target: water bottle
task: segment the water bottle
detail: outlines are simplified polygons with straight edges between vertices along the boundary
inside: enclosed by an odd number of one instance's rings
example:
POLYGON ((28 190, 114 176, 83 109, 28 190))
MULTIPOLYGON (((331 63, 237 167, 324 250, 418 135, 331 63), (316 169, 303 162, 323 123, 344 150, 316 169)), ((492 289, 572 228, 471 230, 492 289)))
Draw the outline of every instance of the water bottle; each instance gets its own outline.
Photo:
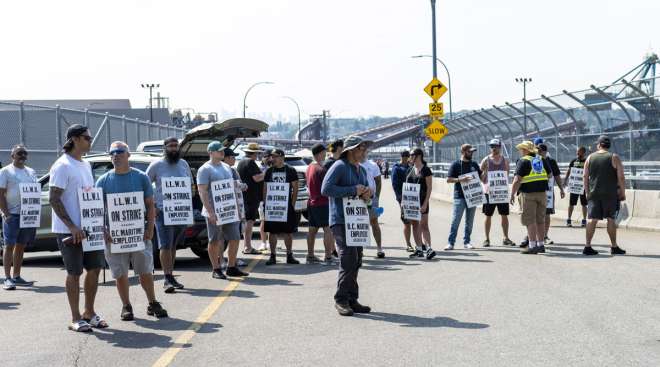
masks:
POLYGON ((377 207, 376 209, 376 213, 379 218, 384 212, 384 208, 382 207, 377 207))

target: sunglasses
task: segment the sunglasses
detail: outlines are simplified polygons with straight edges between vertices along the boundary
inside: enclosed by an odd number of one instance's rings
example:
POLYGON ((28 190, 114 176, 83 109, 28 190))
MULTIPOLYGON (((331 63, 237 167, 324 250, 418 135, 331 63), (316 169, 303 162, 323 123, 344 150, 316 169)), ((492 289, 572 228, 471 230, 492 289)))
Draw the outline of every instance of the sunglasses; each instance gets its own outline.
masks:
POLYGON ((24 151, 17 151, 19 152, 15 152, 15 155, 19 156, 26 157, 28 156, 28 152, 24 151))
POLYGON ((113 149, 109 151, 109 155, 112 156, 113 156, 125 153, 128 151, 124 149, 113 149))
POLYGON ((496 145, 490 145, 489 147, 492 149, 496 148, 500 148, 500 146, 496 145))

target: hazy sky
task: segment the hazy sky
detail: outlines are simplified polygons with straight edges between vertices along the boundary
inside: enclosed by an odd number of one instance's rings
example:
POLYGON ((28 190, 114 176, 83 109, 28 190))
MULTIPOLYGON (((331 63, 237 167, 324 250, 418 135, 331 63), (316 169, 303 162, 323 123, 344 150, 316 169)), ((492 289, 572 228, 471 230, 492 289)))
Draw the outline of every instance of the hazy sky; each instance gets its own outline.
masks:
MULTIPOLYGON (((328 108, 335 116, 402 115, 426 112, 429 99, 421 90, 431 77, 431 59, 411 59, 410 55, 431 53, 430 0, 276 0, 156 1, 134 0, 94 1, 3 1, 3 18, 0 24, 3 50, 0 62, 0 99, 130 98, 134 107, 146 105, 147 92, 139 87, 142 82, 160 82, 162 95, 170 97, 173 107, 191 107, 199 111, 241 111, 244 91, 254 82, 268 80, 277 84, 255 88, 247 101, 252 113, 293 116, 296 106, 280 96, 289 95, 299 101, 304 117, 328 108)), ((438 54, 452 72, 454 110, 483 107, 519 99, 522 92, 513 79, 520 75, 534 78, 528 92, 530 97, 610 83, 641 62, 645 54, 660 47, 658 19, 660 0, 498 0, 438 0, 438 54)), ((439 69, 440 80, 447 81, 443 70, 439 69)))

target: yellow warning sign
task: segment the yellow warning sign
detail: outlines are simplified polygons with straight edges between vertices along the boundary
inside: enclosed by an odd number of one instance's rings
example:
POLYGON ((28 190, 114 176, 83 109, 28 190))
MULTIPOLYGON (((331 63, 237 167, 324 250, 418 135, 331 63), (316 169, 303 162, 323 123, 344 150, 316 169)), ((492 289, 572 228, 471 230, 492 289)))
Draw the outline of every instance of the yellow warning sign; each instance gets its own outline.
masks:
POLYGON ((437 78, 433 78, 427 85, 423 90, 436 102, 448 91, 447 87, 441 82, 437 78))
POLYGON ((438 120, 434 120, 426 127, 425 131, 426 135, 432 140, 437 143, 448 133, 448 129, 438 120))
POLYGON ((442 118, 444 115, 444 108, 443 103, 439 102, 429 103, 429 113, 430 117, 434 120, 438 120, 442 118))

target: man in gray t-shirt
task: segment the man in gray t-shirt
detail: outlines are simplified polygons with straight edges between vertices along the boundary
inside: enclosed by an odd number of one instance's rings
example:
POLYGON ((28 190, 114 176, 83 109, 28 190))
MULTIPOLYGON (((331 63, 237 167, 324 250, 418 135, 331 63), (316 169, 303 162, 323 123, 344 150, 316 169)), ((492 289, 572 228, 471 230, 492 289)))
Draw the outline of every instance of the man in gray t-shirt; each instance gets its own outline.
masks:
MULTIPOLYGON (((164 149, 163 158, 150 164, 146 171, 146 173, 152 183, 155 183, 156 188, 155 193, 155 202, 157 210, 156 223, 156 227, 158 243, 160 254, 161 267, 164 273, 164 289, 165 293, 172 293, 177 289, 184 289, 183 285, 177 281, 173 275, 173 271, 176 255, 177 244, 183 240, 183 233, 186 227, 185 225, 165 225, 163 206, 162 179, 175 177, 180 178, 185 177, 189 177, 192 185, 192 177, 188 163, 184 160, 180 158, 179 147, 179 143, 177 138, 172 137, 164 139, 164 149)), ((192 198, 192 192, 190 194, 192 198)))

